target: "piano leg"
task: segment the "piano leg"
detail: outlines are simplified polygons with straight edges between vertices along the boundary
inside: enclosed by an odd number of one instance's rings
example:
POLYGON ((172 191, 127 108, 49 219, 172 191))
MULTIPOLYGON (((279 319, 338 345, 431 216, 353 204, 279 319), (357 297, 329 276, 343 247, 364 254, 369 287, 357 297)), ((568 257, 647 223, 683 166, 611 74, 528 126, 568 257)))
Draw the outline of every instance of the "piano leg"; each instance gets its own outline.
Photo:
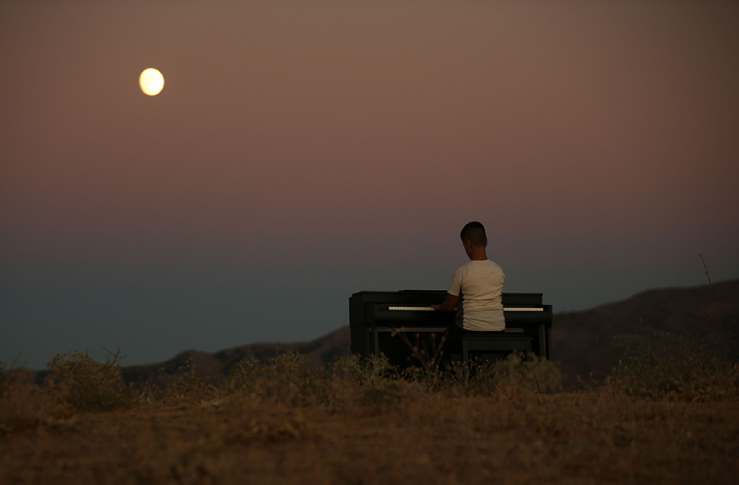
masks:
POLYGON ((374 322, 372 325, 372 329, 373 353, 375 357, 379 357, 380 353, 379 348, 379 343, 377 326, 374 322))
POLYGON ((547 344, 547 332, 546 325, 539 325, 538 330, 538 338, 539 342, 538 349, 538 357, 543 358, 547 358, 548 360, 548 356, 549 350, 547 344))

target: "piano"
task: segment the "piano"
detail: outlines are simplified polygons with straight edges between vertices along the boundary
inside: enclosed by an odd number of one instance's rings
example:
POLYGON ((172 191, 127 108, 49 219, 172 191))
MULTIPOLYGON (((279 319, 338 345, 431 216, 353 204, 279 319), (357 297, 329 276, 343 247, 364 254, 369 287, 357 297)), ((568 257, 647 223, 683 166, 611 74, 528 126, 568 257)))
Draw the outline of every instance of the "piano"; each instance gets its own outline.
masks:
MULTIPOLYGON (((385 354, 393 365, 405 366, 409 364, 410 350, 405 342, 397 336, 393 337, 393 332, 402 328, 412 342, 418 341, 420 347, 432 351, 437 348, 440 340, 446 329, 455 323, 456 311, 434 311, 429 305, 442 303, 446 297, 446 290, 402 290, 397 292, 364 291, 352 294, 349 301, 350 320, 351 352, 364 356, 385 354)), ((551 305, 543 305, 541 293, 503 293, 502 298, 506 327, 505 332, 517 333, 522 332, 532 337, 532 352, 539 357, 550 359, 550 343, 553 315, 551 305)))

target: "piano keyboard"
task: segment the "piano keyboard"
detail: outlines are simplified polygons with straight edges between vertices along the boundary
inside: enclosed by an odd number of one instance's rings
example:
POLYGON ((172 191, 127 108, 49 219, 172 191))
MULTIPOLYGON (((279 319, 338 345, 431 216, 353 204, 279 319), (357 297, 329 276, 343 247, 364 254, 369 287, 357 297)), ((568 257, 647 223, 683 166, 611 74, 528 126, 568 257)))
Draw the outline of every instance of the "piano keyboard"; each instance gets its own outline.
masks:
POLYGON ((389 306, 388 309, 390 311, 434 311, 434 309, 429 306, 389 306))
MULTIPOLYGON (((389 306, 388 309, 390 311, 434 311, 434 309, 428 306, 389 306)), ((504 307, 503 311, 512 312, 543 312, 545 308, 539 307, 504 307)))

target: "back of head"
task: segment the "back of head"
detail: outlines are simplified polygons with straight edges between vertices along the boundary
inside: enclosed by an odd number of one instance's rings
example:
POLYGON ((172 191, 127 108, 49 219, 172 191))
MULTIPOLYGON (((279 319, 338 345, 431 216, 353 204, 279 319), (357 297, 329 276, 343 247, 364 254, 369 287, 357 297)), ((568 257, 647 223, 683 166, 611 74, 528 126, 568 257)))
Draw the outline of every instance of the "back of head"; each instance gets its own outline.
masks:
POLYGON ((459 235, 464 243, 465 240, 470 240, 474 246, 483 247, 487 246, 487 239, 484 226, 480 222, 474 221, 466 224, 459 235))

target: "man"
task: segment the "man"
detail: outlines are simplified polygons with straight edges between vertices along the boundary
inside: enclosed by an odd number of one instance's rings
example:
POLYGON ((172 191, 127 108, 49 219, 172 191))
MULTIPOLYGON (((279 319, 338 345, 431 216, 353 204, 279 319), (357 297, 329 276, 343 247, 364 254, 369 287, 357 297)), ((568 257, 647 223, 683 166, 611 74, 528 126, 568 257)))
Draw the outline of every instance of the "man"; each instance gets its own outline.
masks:
POLYGON ((450 338, 461 335, 464 331, 503 331, 505 327, 502 298, 505 286, 505 276, 500 266, 489 260, 486 253, 487 239, 484 227, 481 223, 475 221, 465 225, 460 234, 465 251, 471 261, 456 270, 452 278, 446 299, 442 304, 432 306, 435 310, 450 311, 459 305, 455 327, 450 328, 450 338))

